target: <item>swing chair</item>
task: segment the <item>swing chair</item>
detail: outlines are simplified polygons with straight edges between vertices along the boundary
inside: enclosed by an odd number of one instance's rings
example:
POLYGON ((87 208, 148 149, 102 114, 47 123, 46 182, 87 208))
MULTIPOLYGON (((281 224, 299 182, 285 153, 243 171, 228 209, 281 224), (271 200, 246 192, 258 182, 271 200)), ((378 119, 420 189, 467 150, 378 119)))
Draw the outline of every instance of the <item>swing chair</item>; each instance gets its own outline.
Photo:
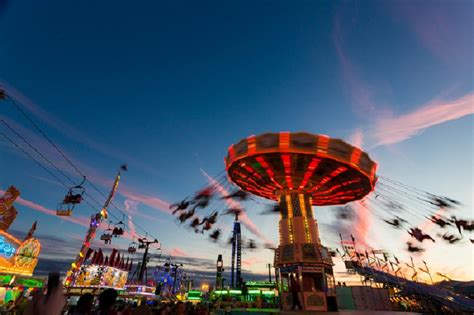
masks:
POLYGON ((111 244, 112 240, 112 237, 113 229, 111 229, 110 224, 110 222, 108 226, 108 227, 101 236, 100 239, 106 244, 111 244))
POLYGON ((133 239, 131 243, 129 244, 128 251, 129 254, 135 254, 137 250, 137 244, 134 239, 133 239))
POLYGON ((85 189, 83 185, 86 179, 84 175, 82 182, 78 185, 71 187, 61 203, 58 204, 57 208, 56 215, 61 216, 71 216, 74 209, 75 205, 82 203, 84 192, 85 194, 85 189))
POLYGON ((123 223, 124 218, 123 216, 123 219, 119 221, 119 222, 115 224, 112 234, 115 238, 116 237, 124 235, 125 225, 124 221, 123 223))

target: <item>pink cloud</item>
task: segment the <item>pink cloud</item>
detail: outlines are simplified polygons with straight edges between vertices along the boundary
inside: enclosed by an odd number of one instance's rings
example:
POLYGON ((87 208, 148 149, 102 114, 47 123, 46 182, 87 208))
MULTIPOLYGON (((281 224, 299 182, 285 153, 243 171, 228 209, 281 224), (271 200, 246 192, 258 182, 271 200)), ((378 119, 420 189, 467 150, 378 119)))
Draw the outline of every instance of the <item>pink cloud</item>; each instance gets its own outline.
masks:
POLYGON ((411 28, 421 44, 430 52, 445 63, 463 65, 472 64, 471 60, 473 51, 473 41, 472 34, 466 30, 466 27, 472 26, 471 15, 465 13, 472 9, 472 5, 467 5, 463 11, 462 2, 458 2, 458 5, 453 6, 447 2, 439 2, 437 5, 427 6, 421 2, 413 1, 397 1, 390 7, 395 21, 400 22, 411 28))
POLYGON ((190 257, 189 254, 188 254, 180 248, 179 247, 175 247, 175 248, 170 249, 169 254, 171 256, 186 257, 190 257))
POLYGON ((421 107, 409 113, 395 117, 379 118, 375 124, 375 130, 371 133, 375 139, 375 146, 394 144, 408 139, 420 133, 428 128, 448 121, 455 120, 468 115, 474 114, 474 94, 469 94, 455 100, 446 102, 436 101, 421 107))
POLYGON ((136 235, 136 231, 135 226, 131 218, 131 216, 129 213, 128 218, 128 226, 130 230, 130 232, 129 232, 131 237, 134 238, 136 235))
POLYGON ((171 215, 170 207, 169 203, 159 198, 152 196, 133 192, 123 186, 119 186, 118 190, 121 195, 134 201, 142 203, 152 208, 171 215))
MULTIPOLYGON (((248 216, 245 211, 242 211, 239 217, 240 222, 253 234, 258 237, 266 243, 271 244, 273 243, 261 233, 255 224, 251 220, 248 216)), ((213 178, 208 175, 205 171, 201 169, 201 171, 208 180, 211 185, 213 185, 222 196, 226 196, 229 195, 229 192, 213 178)), ((238 202, 230 198, 225 200, 226 204, 231 208, 235 208, 244 210, 244 207, 238 202)))
POLYGON ((359 148, 362 148, 363 142, 363 131, 359 128, 357 128, 350 136, 348 141, 349 141, 350 144, 359 148))
POLYGON ((372 248, 368 243, 368 236, 373 219, 373 217, 368 208, 371 206, 366 203, 362 205, 360 200, 351 204, 355 208, 354 210, 357 214, 353 227, 352 231, 357 243, 361 245, 365 248, 372 248))
POLYGON ((250 269, 255 265, 259 264, 263 264, 267 261, 257 256, 256 256, 245 259, 242 259, 242 266, 245 268, 250 269))
MULTIPOLYGON (((55 210, 52 210, 30 201, 19 197, 15 202, 19 204, 27 207, 33 210, 52 216, 59 219, 77 224, 82 226, 89 227, 90 218, 82 217, 69 216, 71 217, 63 216, 57 216, 55 210)), ((6 192, 0 189, 0 194, 4 194, 6 192)))

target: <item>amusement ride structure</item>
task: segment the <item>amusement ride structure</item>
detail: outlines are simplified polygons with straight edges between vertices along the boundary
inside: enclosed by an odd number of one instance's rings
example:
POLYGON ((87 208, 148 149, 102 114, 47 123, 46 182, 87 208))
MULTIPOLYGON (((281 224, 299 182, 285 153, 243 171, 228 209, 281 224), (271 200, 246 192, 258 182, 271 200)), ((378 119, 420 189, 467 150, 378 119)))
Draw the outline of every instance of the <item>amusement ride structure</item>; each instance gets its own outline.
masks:
POLYGON ((238 214, 236 212, 231 241, 232 243, 232 251, 231 274, 231 287, 233 288, 235 287, 240 288, 242 284, 241 267, 241 260, 242 256, 241 251, 242 247, 241 236, 241 228, 240 223, 238 220, 238 214))
POLYGON ((290 308, 292 296, 286 289, 294 276, 300 287, 300 299, 305 310, 327 310, 335 307, 335 282, 332 268, 333 264, 327 249, 320 243, 317 221, 314 219, 312 205, 320 206, 339 205, 361 199, 372 191, 376 182, 376 171, 377 165, 365 152, 341 140, 322 135, 315 135, 307 133, 298 133, 280 132, 251 136, 230 146, 225 162, 229 179, 243 190, 264 198, 278 202, 280 215, 279 229, 280 243, 275 253, 275 265, 282 290, 282 303, 284 308, 290 308))

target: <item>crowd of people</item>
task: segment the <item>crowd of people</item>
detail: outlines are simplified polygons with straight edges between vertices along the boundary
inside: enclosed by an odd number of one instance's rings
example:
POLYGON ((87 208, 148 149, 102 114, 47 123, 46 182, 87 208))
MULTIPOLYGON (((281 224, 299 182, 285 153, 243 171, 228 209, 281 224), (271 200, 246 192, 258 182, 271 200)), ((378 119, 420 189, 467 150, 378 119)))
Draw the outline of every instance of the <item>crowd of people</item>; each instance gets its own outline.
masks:
POLYGON ((67 308, 66 314, 77 315, 162 315, 172 314, 183 315, 208 315, 209 313, 207 307, 202 304, 198 304, 194 305, 190 303, 177 302, 173 304, 169 303, 160 303, 157 301, 147 302, 146 298, 138 302, 129 302, 117 299, 118 293, 113 289, 106 289, 99 295, 98 302, 98 306, 94 309, 94 296, 88 293, 85 294, 80 297, 76 305, 67 308))
POLYGON ((0 314, 11 315, 58 315, 62 314, 73 315, 169 315, 210 315, 208 306, 200 303, 196 304, 186 303, 179 301, 175 303, 161 303, 157 301, 148 302, 144 299, 140 301, 129 302, 124 300, 118 299, 118 292, 113 289, 106 289, 99 295, 97 299, 90 293, 86 293, 81 296, 75 305, 68 305, 63 291, 63 287, 59 286, 50 292, 39 291, 31 300, 25 299, 19 299, 15 302, 11 301, 7 302, 0 310, 0 314))

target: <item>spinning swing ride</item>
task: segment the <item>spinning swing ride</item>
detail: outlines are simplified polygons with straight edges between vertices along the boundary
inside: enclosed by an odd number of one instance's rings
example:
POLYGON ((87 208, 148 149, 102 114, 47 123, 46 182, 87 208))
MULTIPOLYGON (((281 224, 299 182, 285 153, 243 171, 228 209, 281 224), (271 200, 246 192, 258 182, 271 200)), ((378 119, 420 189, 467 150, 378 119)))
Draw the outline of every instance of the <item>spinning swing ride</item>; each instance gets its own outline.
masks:
MULTIPOLYGON (((323 135, 315 135, 307 133, 297 133, 281 132, 251 136, 230 147, 225 162, 229 179, 243 190, 263 198, 277 201, 280 214, 279 230, 280 234, 280 243, 275 252, 275 264, 282 285, 295 275, 302 292, 303 309, 308 310, 326 310, 335 304, 334 275, 332 269, 332 262, 327 250, 320 242, 317 222, 314 218, 312 206, 338 205, 361 199, 373 190, 375 185, 377 164, 364 152, 338 139, 333 139, 323 135), (336 183, 333 178, 338 178, 342 183, 336 183)), ((285 308, 289 308, 290 292, 283 292, 282 299, 285 308)))
MULTIPOLYGON (((395 229, 409 228, 408 235, 413 241, 407 242, 407 252, 418 253, 424 250, 421 245, 424 240, 436 241, 427 232, 426 223, 419 227, 410 225, 420 220, 430 222, 438 228, 445 229, 454 226, 459 230, 460 238, 446 232, 438 237, 452 245, 462 239, 462 231, 473 231, 473 222, 452 215, 449 219, 444 216, 446 212, 460 206, 459 202, 447 197, 440 196, 411 187, 383 176, 376 176, 377 164, 363 151, 341 140, 307 133, 280 132, 248 137, 230 147, 225 162, 228 181, 241 189, 229 194, 224 187, 226 179, 211 179, 211 185, 197 193, 193 199, 186 199, 172 206, 173 214, 177 213, 181 224, 193 217, 190 227, 198 233, 195 222, 200 222, 195 210, 208 207, 216 191, 224 195, 221 199, 232 200, 226 205, 231 207, 217 214, 216 210, 203 219, 243 212, 239 204, 231 201, 255 200, 249 194, 276 202, 261 214, 280 213, 279 227, 280 243, 275 252, 275 264, 282 288, 287 287, 291 275, 295 275, 303 292, 300 297, 306 310, 323 310, 333 308, 335 295, 331 256, 335 253, 321 245, 317 222, 314 218, 312 206, 330 206, 336 214, 341 226, 354 218, 366 215, 373 215, 395 229), (353 201, 362 207, 357 209, 352 206, 353 201), (367 213, 355 210, 366 209, 367 213)), ((289 292, 282 292, 282 300, 285 308, 292 304, 289 292)), ((215 241, 219 238, 220 229, 215 229, 209 237, 215 241)), ((210 230, 211 226, 202 230, 201 234, 210 230)))

